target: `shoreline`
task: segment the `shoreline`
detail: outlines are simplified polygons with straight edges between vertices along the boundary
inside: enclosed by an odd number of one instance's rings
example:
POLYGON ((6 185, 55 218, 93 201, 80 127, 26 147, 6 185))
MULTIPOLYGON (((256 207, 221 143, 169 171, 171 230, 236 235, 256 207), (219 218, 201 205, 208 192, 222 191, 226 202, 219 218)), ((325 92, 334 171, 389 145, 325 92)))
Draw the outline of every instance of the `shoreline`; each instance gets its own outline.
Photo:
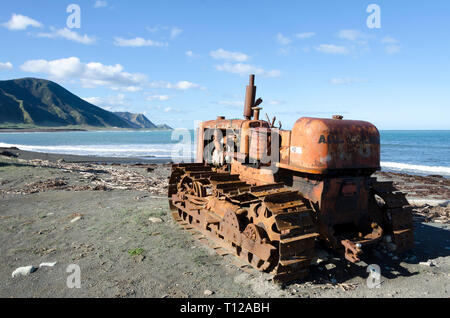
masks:
POLYGON ((106 127, 98 128, 94 127, 78 128, 11 128, 3 127, 5 128, 0 127, 0 133, 25 133, 44 132, 48 133, 57 132, 79 132, 102 131, 173 131, 169 129, 155 128, 139 128, 141 129, 123 128, 106 127))
MULTIPOLYGON (((377 178, 381 181, 393 181, 395 186, 401 191, 406 193, 408 199, 413 206, 440 206, 445 207, 450 204, 450 178, 440 175, 434 175, 411 174, 403 172, 397 172, 389 171, 377 171, 371 176, 377 178)), ((168 158, 154 158, 146 159, 142 158, 112 157, 100 157, 85 155, 58 154, 21 150, 14 147, 10 148, 0 147, 0 156, 5 156, 10 158, 28 161, 35 160, 48 161, 52 163, 58 163, 60 162, 78 164, 133 165, 144 165, 148 164, 155 165, 166 165, 174 162, 168 158)))
POLYGON ((0 155, 11 153, 10 157, 26 160, 46 160, 52 162, 57 162, 62 160, 67 163, 76 163, 121 164, 166 164, 171 162, 171 159, 166 159, 152 158, 152 159, 117 157, 104 157, 88 156, 78 155, 62 154, 58 154, 39 152, 28 151, 13 147, 11 148, 0 147, 0 155))
POLYGON ((89 131, 86 129, 78 129, 60 128, 62 129, 56 128, 45 128, 41 129, 29 128, 0 128, 0 133, 16 133, 21 132, 25 133, 34 132, 70 132, 85 131, 89 131))

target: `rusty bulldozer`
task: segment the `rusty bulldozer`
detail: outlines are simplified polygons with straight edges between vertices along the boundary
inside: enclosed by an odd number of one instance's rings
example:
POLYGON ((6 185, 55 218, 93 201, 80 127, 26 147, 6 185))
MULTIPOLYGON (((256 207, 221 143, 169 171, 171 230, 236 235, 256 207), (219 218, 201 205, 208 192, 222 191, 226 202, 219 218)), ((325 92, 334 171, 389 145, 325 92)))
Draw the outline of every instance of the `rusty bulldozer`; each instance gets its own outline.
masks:
POLYGON ((241 258, 255 269, 273 274, 274 282, 285 282, 306 277, 318 242, 342 255, 350 262, 358 262, 365 251, 385 240, 392 243, 399 254, 413 247, 412 211, 403 193, 399 192, 391 182, 380 182, 371 175, 380 169, 380 136, 376 127, 368 122, 349 120, 337 115, 329 119, 304 117, 297 120, 291 131, 274 127, 275 119, 260 120, 262 99, 255 100, 254 75, 251 75, 246 94, 243 119, 227 119, 223 117, 200 123, 197 132, 197 154, 195 163, 173 164, 169 183, 168 198, 174 219, 186 228, 197 231, 212 240, 214 244, 241 258))

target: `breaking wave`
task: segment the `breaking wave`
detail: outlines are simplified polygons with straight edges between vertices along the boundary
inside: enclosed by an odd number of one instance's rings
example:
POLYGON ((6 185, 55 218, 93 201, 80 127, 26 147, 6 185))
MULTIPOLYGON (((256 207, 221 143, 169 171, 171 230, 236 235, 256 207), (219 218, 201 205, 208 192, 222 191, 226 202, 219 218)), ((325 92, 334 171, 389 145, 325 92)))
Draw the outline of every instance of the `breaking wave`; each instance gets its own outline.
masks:
POLYGON ((450 167, 438 166, 433 166, 419 165, 402 163, 394 162, 381 162, 381 167, 388 169, 386 170, 399 171, 416 173, 427 174, 438 174, 443 175, 450 176, 450 167))
POLYGON ((28 151, 59 154, 82 155, 92 156, 111 157, 130 157, 147 158, 151 157, 162 158, 191 158, 194 153, 194 146, 186 146, 182 147, 178 144, 141 144, 119 145, 65 145, 51 146, 29 145, 12 144, 0 143, 0 147, 16 147, 22 150, 28 151))

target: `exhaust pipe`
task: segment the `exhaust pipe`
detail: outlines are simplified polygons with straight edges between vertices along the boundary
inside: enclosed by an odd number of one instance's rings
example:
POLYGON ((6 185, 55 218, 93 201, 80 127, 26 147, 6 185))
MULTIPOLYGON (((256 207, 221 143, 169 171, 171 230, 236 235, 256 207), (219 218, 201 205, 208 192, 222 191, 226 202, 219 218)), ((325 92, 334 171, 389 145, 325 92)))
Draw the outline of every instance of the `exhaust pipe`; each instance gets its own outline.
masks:
POLYGON ((244 118, 248 120, 251 120, 253 116, 253 106, 255 105, 256 87, 257 86, 254 86, 255 75, 251 73, 249 80, 249 84, 246 89, 245 103, 244 108, 244 118))

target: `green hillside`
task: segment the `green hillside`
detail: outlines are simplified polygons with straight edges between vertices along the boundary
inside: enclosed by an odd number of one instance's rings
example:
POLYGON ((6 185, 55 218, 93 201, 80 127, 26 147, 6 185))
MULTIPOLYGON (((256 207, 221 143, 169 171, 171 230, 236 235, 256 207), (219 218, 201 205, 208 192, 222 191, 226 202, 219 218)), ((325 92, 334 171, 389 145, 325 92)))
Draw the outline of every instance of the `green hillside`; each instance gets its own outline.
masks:
POLYGON ((0 81, 0 125, 4 127, 18 126, 19 127, 63 127, 67 126, 76 127, 106 127, 129 128, 157 128, 143 115, 137 115, 129 113, 125 116, 118 115, 91 104, 70 92, 61 86, 51 81, 33 78, 26 78, 22 79, 0 81))

